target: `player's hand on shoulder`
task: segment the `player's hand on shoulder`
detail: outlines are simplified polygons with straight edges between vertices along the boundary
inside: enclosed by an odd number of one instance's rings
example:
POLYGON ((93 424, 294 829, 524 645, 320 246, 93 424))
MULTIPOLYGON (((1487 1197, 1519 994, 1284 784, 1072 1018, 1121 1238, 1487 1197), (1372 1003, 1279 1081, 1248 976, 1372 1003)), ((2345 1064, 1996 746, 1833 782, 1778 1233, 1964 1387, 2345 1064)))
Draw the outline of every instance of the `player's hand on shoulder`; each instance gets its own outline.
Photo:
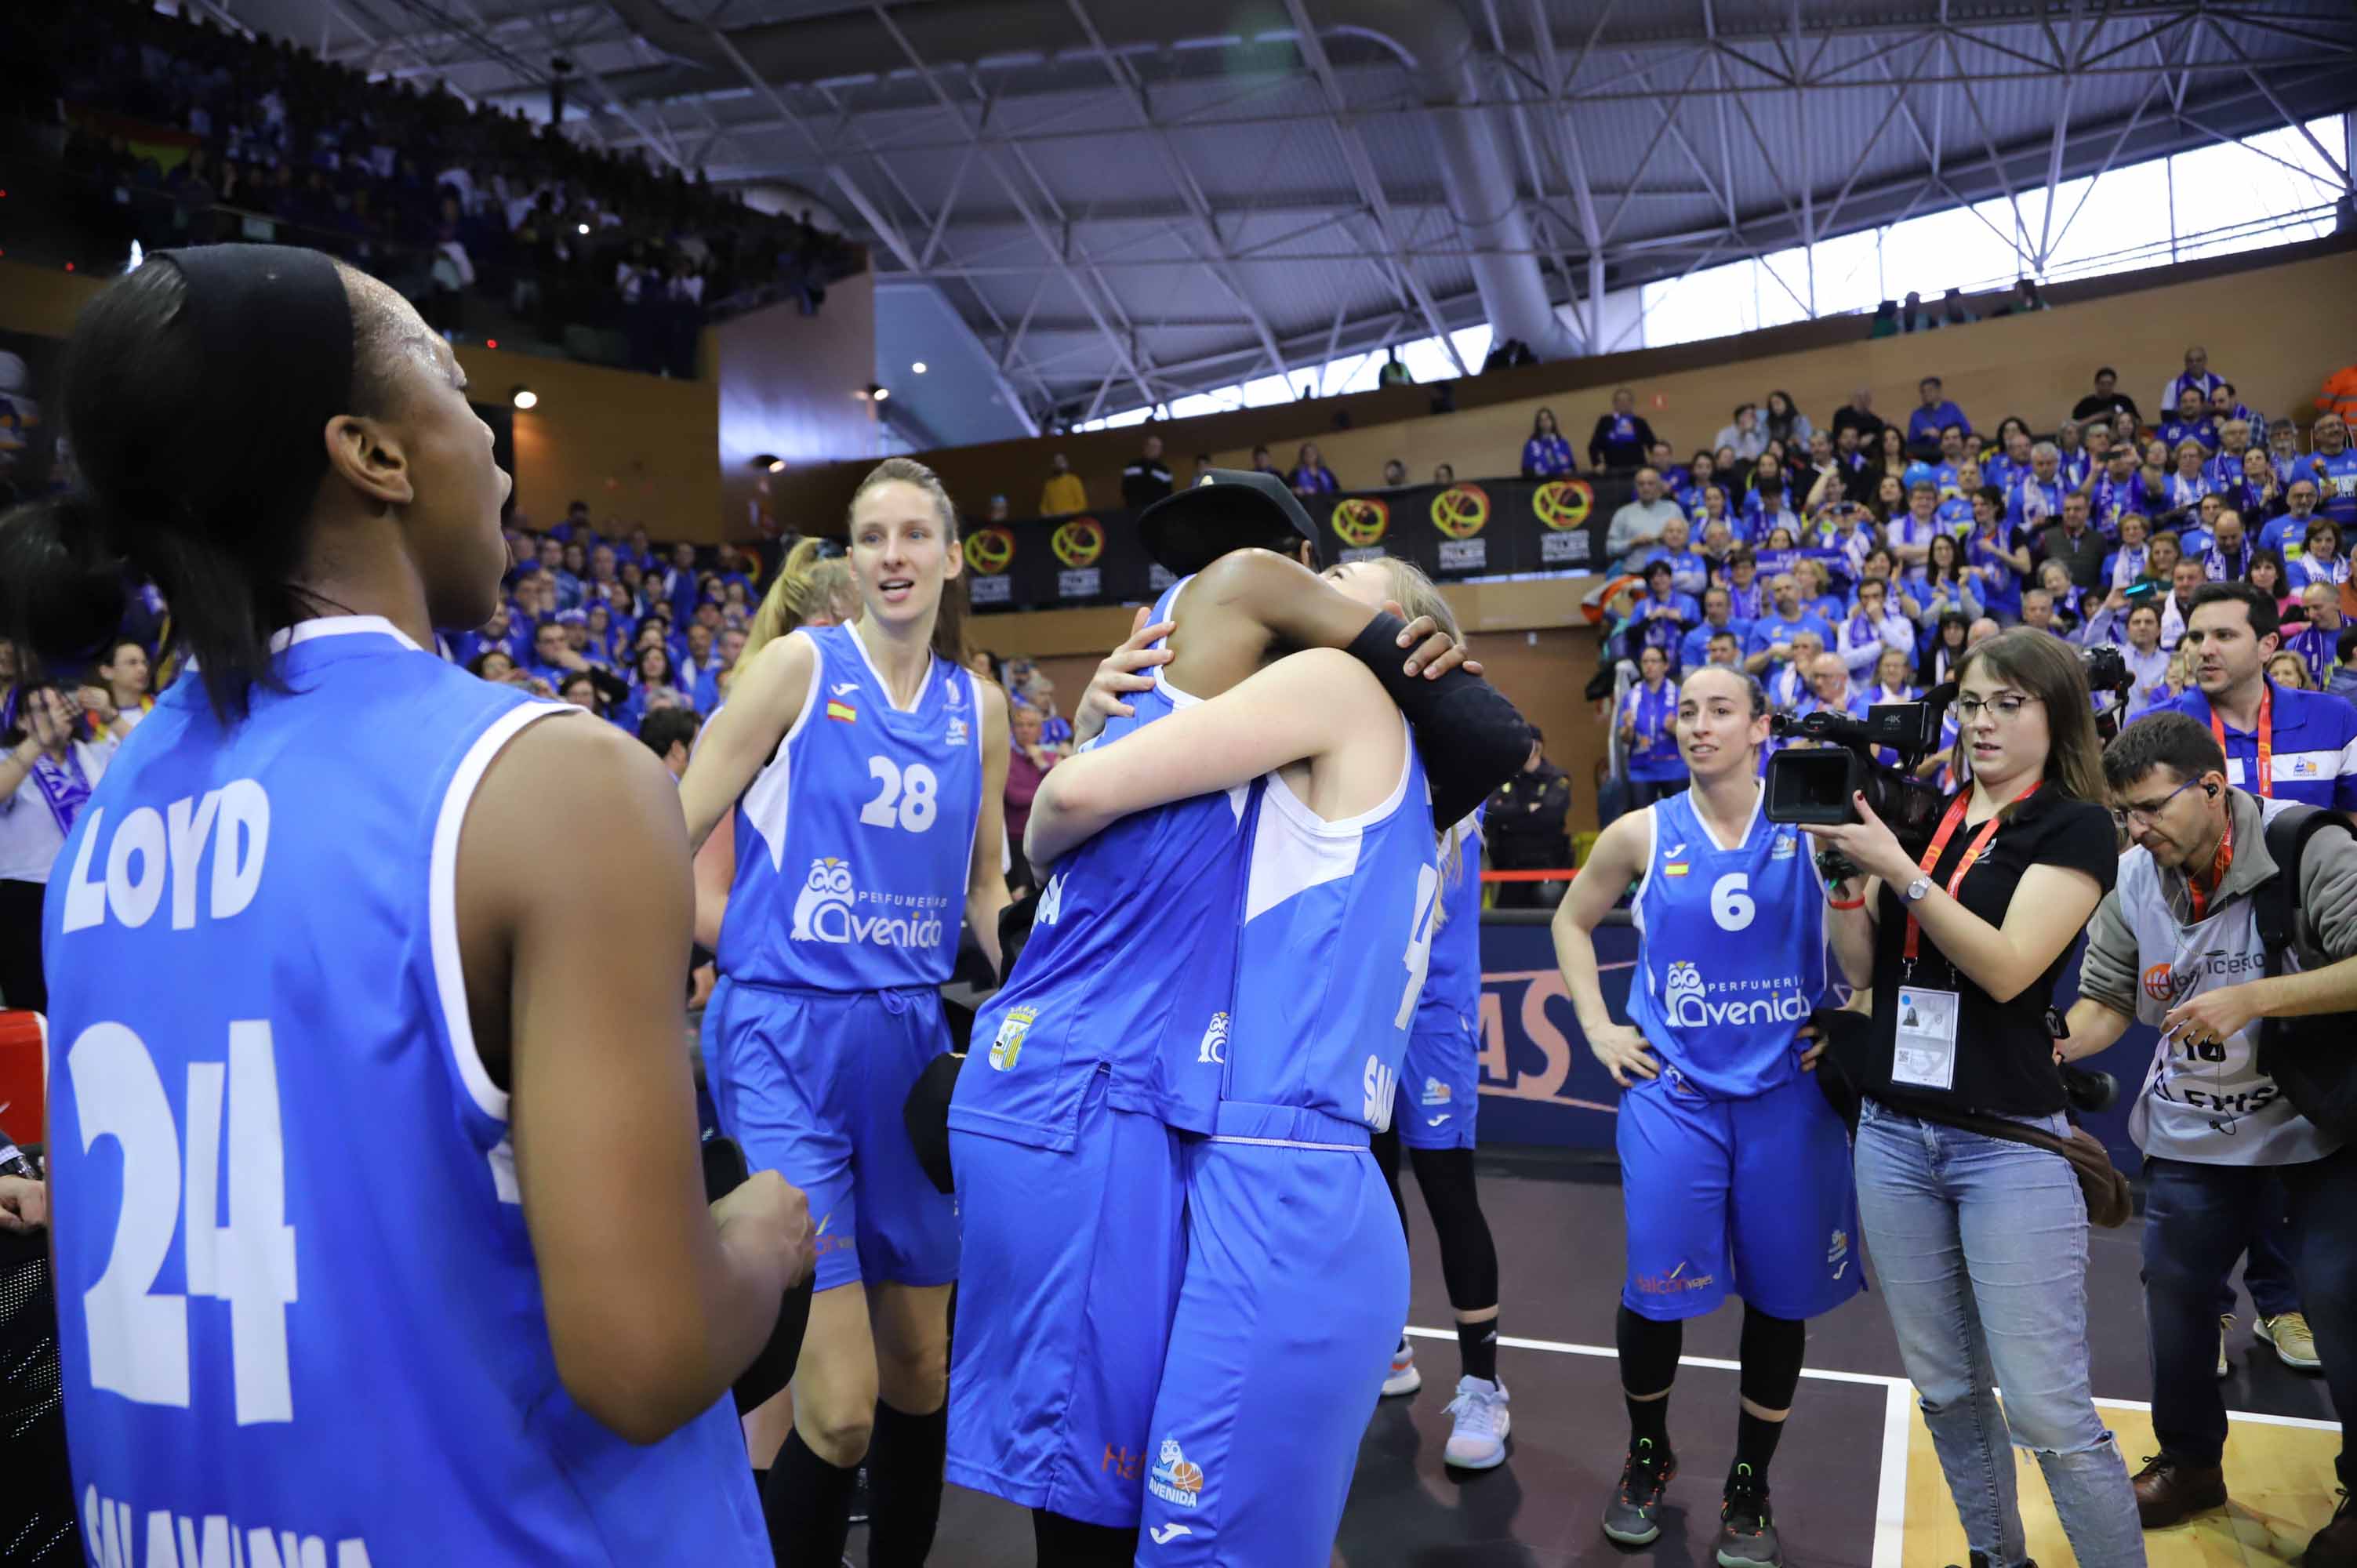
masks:
POLYGON ((710 1206, 715 1221, 733 1238, 742 1236, 761 1257, 781 1262, 789 1289, 809 1277, 814 1265, 814 1245, 805 1194, 772 1170, 759 1171, 710 1206))
POLYGON ((1620 1088, 1631 1087, 1632 1077, 1648 1080, 1658 1077, 1659 1069, 1642 1033, 1631 1026, 1615 1024, 1588 1036, 1589 1048, 1620 1088))
POLYGON ((1168 635, 1175 627, 1175 621, 1150 622, 1151 607, 1138 607, 1130 637, 1110 652, 1101 663, 1085 690, 1072 719, 1076 742, 1084 742, 1100 733, 1109 718, 1134 716, 1135 710, 1123 695, 1152 690, 1154 680, 1146 671, 1174 657, 1170 649, 1146 646, 1168 635))

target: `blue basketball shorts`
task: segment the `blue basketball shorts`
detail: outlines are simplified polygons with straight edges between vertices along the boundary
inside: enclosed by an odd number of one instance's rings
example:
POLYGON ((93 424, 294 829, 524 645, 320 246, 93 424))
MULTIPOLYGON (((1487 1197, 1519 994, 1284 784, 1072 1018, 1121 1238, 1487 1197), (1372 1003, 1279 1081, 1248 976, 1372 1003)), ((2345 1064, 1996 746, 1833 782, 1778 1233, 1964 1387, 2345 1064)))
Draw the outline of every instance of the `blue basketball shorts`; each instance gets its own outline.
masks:
POLYGON ((1407 1257, 1398 1214, 1365 1144, 1366 1130, 1309 1110, 1223 1103, 1215 1137, 1186 1139, 1188 1201, 1186 1268, 1152 1421, 1138 1563, 1151 1568, 1323 1564, 1329 1559, 1359 1453, 1408 1304, 1407 1257))
POLYGON ((924 1066, 951 1045, 938 993, 925 988, 858 993, 769 988, 723 977, 717 983, 705 1015, 701 1043, 720 1129, 741 1144, 751 1170, 774 1170, 806 1195, 818 1247, 815 1285, 820 1292, 863 1281, 932 1287, 957 1279, 960 1245, 956 1204, 923 1174, 906 1129, 903 1103, 924 1066))
POLYGON ((1183 1256, 1184 1183, 1178 1136, 1157 1119, 1107 1106, 1103 1070, 1084 1094, 1071 1148, 1060 1152, 953 1128, 950 1135, 965 1234, 950 1382, 946 1479, 960 1486, 1093 1524, 1135 1527, 1146 1466, 1146 1435, 1178 1292, 1183 1256))
POLYGON ((1769 1316, 1802 1320, 1831 1311, 1862 1289, 1856 1197, 1846 1130, 1807 1073, 1756 1097, 1719 1100, 1696 1089, 1673 1068, 1635 1086, 1621 1096, 1617 1138, 1623 1183, 1628 1271, 1621 1300, 1641 1316, 1665 1321, 1707 1315, 1731 1292, 1769 1316))
POLYGON ((1478 1104, 1480 1036, 1469 1021, 1459 1019, 1449 1025, 1426 1029, 1420 1016, 1405 1047, 1396 1091, 1394 1122, 1404 1146, 1429 1149, 1474 1148, 1478 1104))

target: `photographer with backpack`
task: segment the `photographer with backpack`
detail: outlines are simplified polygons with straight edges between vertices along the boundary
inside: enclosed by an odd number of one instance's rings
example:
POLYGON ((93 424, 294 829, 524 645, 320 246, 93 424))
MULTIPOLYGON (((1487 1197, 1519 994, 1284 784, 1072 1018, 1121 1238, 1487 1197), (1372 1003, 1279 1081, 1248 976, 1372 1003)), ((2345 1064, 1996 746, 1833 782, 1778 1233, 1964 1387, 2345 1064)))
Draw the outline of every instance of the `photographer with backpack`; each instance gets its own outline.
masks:
MULTIPOLYGON (((2143 1254, 2158 1453, 2133 1479, 2143 1526, 2154 1530, 2227 1502, 2221 1462, 2229 1425, 2212 1365, 2217 1297, 2279 1178, 2292 1206, 2295 1272, 2336 1409, 2345 1417, 2357 1394, 2357 1068, 2347 1050, 2357 1005, 2357 843, 2341 814, 2311 805, 2261 798, 2228 783, 2226 755, 2209 727, 2187 714, 2161 712, 2138 719, 2105 747, 2102 767, 2115 817, 2134 842, 2092 923, 2062 1052, 2076 1058, 2103 1051, 2139 1018, 2161 1032, 2129 1129, 2147 1158, 2143 1254)), ((2357 1520, 2345 1491, 2339 1510, 2307 1549, 2311 1568, 2357 1563, 2357 1520)), ((2352 1471, 2345 1450, 2337 1464, 2344 1487, 2352 1471)))

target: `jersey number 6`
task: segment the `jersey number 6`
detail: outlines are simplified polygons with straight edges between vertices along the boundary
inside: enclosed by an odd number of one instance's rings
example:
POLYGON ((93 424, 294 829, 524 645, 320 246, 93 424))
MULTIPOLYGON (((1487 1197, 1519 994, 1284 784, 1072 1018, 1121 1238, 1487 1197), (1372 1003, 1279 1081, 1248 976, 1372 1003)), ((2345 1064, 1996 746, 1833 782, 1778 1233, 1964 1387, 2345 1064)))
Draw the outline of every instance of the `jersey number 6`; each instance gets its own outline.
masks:
POLYGON ((1709 899, 1710 910, 1715 922, 1723 929, 1732 932, 1747 929, 1753 921, 1756 912, 1755 901, 1748 895, 1748 873, 1735 872, 1721 876, 1713 886, 1709 899))

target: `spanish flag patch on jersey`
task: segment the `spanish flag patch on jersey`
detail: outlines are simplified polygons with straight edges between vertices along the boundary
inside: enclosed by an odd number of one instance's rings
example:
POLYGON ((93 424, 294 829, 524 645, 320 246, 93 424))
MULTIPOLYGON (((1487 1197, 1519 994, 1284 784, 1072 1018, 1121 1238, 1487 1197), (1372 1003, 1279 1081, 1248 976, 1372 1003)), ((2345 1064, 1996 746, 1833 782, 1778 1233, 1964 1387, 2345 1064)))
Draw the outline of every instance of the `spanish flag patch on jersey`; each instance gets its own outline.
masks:
POLYGON ((1684 862, 1667 862, 1663 867, 1664 874, 1671 876, 1682 876, 1689 874, 1689 865, 1684 862))
POLYGON ((856 722, 856 708, 850 703, 838 699, 830 699, 826 705, 826 714, 831 719, 845 722, 856 722))

